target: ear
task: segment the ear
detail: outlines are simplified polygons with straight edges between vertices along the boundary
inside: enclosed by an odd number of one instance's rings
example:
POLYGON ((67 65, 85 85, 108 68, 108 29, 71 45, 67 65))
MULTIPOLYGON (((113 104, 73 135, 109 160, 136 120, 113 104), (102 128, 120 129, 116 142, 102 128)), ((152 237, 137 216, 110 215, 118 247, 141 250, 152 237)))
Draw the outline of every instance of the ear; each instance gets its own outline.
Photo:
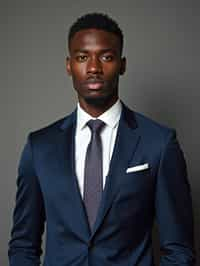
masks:
POLYGON ((121 59, 121 64, 120 71, 120 75, 123 75, 125 73, 126 69, 126 58, 124 57, 122 58, 121 59))
POLYGON ((66 72, 67 72, 70 77, 71 75, 71 68, 70 61, 70 57, 66 57, 66 72))

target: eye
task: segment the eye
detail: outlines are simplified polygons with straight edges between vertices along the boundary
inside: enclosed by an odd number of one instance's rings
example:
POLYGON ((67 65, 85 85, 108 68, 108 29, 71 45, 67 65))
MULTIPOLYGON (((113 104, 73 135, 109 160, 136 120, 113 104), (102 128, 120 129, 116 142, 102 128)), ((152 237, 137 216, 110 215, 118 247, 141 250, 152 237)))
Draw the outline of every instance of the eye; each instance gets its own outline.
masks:
POLYGON ((114 57, 112 56, 114 55, 106 54, 108 55, 103 55, 102 58, 102 60, 108 62, 112 61, 114 57))
POLYGON ((78 55, 77 57, 76 55, 76 60, 79 62, 83 62, 87 60, 87 56, 85 55, 78 55))

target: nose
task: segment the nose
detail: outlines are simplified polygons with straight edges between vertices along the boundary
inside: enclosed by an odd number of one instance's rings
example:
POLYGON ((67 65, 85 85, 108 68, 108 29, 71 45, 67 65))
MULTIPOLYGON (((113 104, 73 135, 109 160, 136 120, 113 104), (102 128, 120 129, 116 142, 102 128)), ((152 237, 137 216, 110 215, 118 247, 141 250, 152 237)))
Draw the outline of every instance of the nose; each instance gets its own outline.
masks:
POLYGON ((88 59, 87 72, 89 74, 97 74, 102 73, 102 65, 100 61, 97 57, 93 57, 92 59, 91 57, 89 61, 88 59))

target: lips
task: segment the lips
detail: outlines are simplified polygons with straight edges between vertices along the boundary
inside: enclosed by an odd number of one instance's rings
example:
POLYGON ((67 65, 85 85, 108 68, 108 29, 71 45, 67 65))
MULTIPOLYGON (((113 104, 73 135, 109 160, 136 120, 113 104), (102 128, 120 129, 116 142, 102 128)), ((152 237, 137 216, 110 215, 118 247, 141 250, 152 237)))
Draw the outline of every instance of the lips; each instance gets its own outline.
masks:
POLYGON ((85 82, 85 84, 89 89, 93 90, 97 90, 101 88, 103 86, 104 82, 102 80, 92 79, 93 80, 89 80, 85 82))
POLYGON ((88 88, 96 90, 94 89, 100 89, 103 85, 102 81, 100 84, 100 82, 96 82, 94 83, 88 83, 87 87, 88 85, 88 88))

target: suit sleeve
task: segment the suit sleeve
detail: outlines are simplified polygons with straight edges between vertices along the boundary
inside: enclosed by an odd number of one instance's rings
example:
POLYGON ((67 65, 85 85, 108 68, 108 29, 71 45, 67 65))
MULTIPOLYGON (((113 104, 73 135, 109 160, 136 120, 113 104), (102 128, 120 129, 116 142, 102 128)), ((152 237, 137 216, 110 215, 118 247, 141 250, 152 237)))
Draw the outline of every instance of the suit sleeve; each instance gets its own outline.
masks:
POLYGON ((14 211, 13 216, 13 225, 11 234, 11 238, 9 244, 9 248, 8 253, 10 266, 36 266, 40 265, 40 256, 42 252, 41 247, 42 236, 44 229, 45 215, 42 195, 36 173, 34 167, 31 145, 31 141, 29 137, 27 142, 22 153, 21 159, 19 165, 18 172, 17 185, 16 202, 14 211))
POLYGON ((160 266, 170 266, 174 265, 179 266, 194 266, 193 231, 193 222, 192 203, 190 186, 188 182, 186 165, 182 151, 177 140, 175 131, 172 131, 169 137, 166 145, 164 145, 158 172, 156 192, 156 215, 159 231, 161 255, 160 262, 160 266))

